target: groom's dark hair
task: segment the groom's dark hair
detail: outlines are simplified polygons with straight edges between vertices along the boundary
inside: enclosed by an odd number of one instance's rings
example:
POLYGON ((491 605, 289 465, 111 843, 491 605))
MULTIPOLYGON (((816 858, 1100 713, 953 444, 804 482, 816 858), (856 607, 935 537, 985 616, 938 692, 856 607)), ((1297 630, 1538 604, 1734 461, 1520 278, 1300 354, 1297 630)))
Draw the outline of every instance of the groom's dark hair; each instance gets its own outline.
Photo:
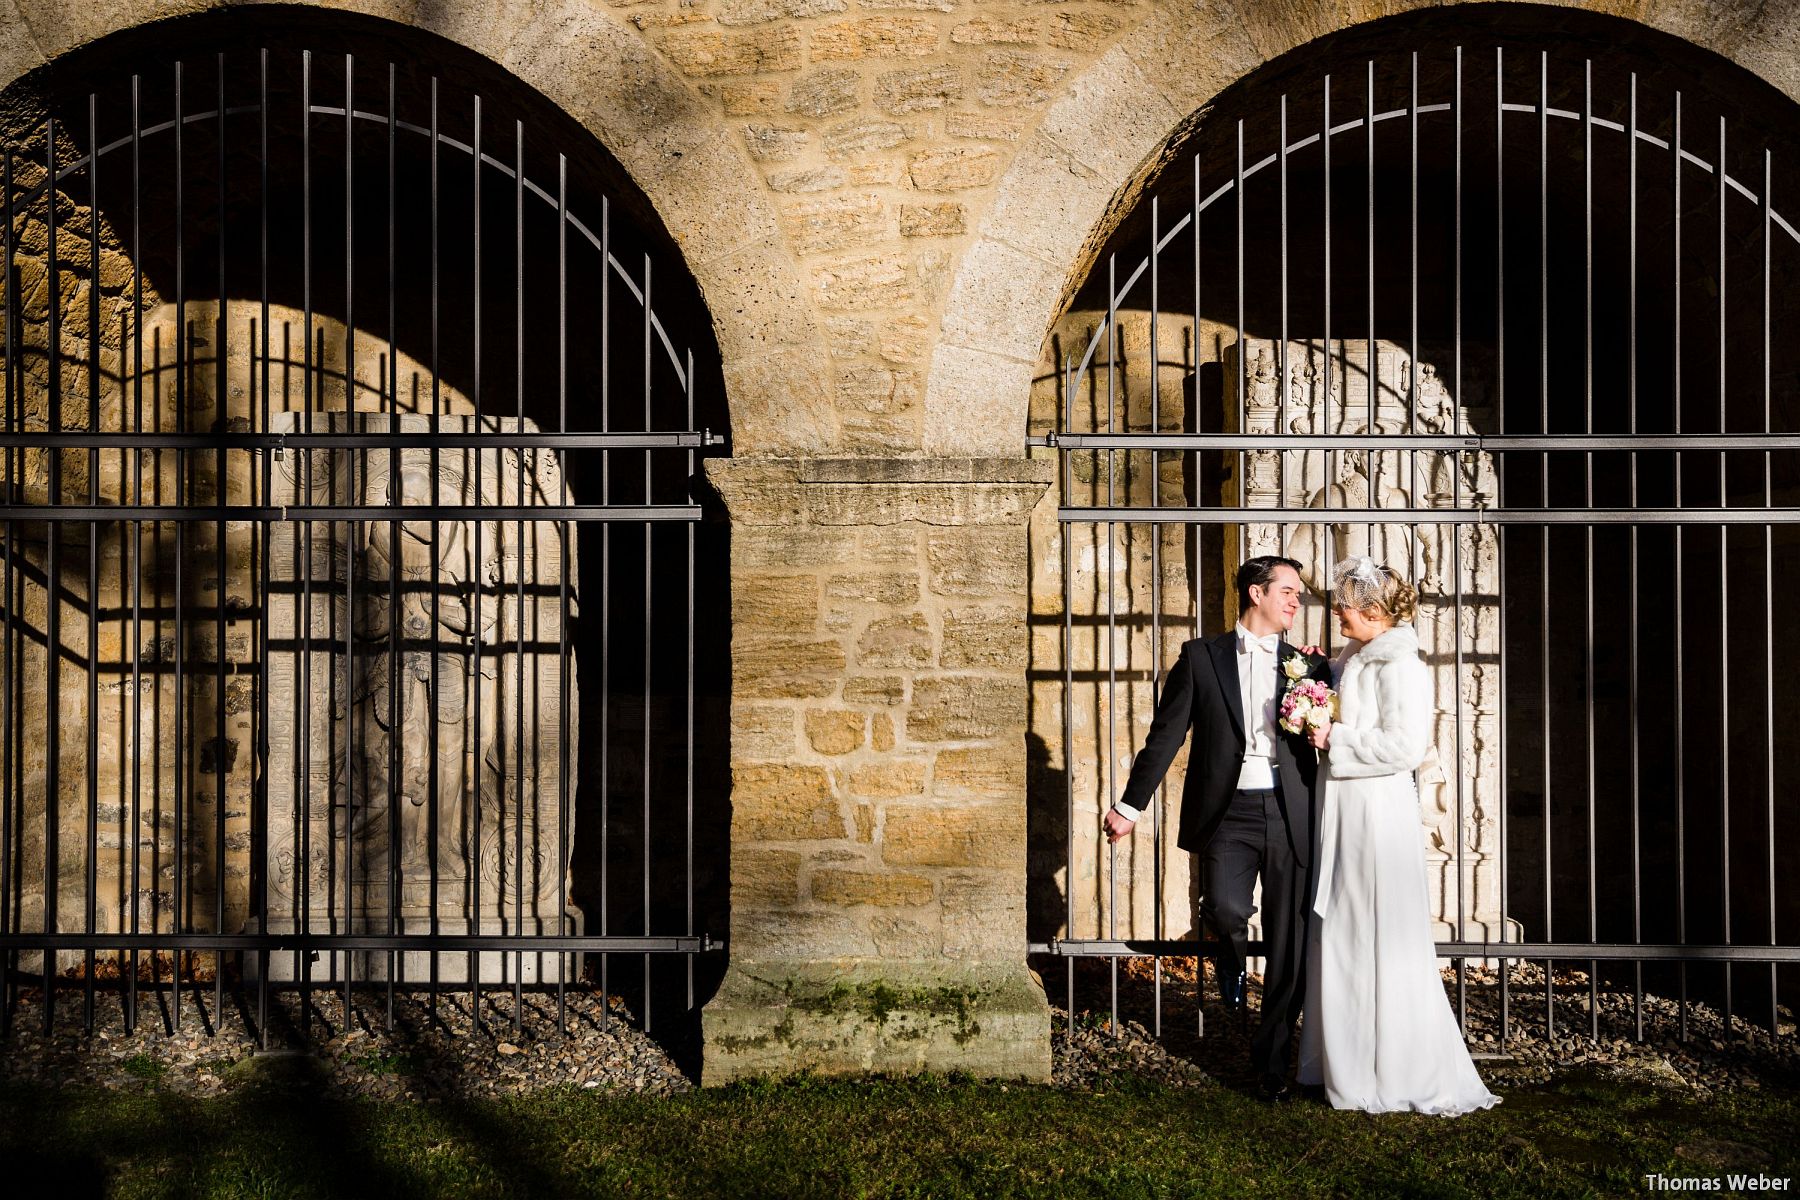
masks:
POLYGON ((1271 584, 1277 568, 1285 566, 1291 569, 1298 575, 1302 570, 1300 562, 1290 558, 1272 555, 1263 555, 1246 560, 1238 569, 1236 581, 1240 611, 1251 606, 1252 602, 1249 593, 1250 586, 1266 588, 1271 584))

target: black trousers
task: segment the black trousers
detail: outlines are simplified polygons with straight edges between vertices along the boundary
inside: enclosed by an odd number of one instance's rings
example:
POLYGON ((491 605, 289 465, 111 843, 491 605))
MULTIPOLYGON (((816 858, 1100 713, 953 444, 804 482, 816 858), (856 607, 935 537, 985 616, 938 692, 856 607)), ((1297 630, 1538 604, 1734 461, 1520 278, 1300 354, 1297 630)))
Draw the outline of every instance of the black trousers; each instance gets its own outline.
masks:
POLYGON ((1259 871, 1262 877, 1263 931, 1266 964, 1261 1019, 1251 1043, 1251 1066, 1264 1076, 1285 1077, 1289 1065, 1292 1038, 1304 996, 1304 972, 1311 894, 1309 869, 1296 861, 1289 841, 1286 821, 1276 790, 1236 792, 1226 814, 1201 855, 1203 918, 1223 945, 1217 960, 1218 979, 1233 981, 1246 966, 1249 918, 1254 914, 1253 889, 1259 871))

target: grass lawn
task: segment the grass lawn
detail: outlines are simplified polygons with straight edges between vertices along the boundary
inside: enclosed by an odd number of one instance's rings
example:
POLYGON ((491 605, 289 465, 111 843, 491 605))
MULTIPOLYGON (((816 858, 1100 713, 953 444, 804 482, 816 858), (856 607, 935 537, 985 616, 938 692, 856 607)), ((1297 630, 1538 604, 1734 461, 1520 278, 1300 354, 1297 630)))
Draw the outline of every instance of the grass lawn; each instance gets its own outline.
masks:
POLYGON ((950 1079, 831 1081, 803 1077, 658 1099, 617 1098, 569 1089, 493 1101, 381 1104, 328 1100, 302 1076, 247 1082, 222 1095, 201 1100, 165 1091, 150 1077, 136 1094, 0 1083, 0 1174, 10 1195, 84 1196, 354 1197, 755 1196, 1613 1196, 1649 1194, 1644 1175, 1720 1177, 1736 1169, 1800 1178, 1800 1092, 1774 1087, 1701 1098, 1595 1076, 1567 1075, 1548 1085, 1508 1089, 1499 1109, 1458 1119, 1338 1113, 1308 1101, 1271 1109, 1227 1087, 1171 1088, 1127 1076, 1093 1094, 950 1079))

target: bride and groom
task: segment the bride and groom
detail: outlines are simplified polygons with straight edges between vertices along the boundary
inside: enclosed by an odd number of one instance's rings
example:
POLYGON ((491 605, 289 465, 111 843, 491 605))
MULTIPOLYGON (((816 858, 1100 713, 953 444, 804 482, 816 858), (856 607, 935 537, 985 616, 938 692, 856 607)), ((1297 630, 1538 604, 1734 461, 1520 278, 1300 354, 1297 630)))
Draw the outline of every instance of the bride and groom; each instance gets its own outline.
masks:
POLYGON ((1260 1095, 1271 1103, 1286 1099, 1293 1027, 1302 1023, 1297 1082, 1320 1086, 1335 1108, 1458 1114, 1499 1103, 1478 1077, 1448 1004, 1432 938, 1414 772, 1431 746, 1432 681, 1411 626, 1417 594, 1396 572, 1362 555, 1342 562, 1333 576, 1332 605, 1347 643, 1335 660, 1285 642, 1303 596, 1299 562, 1268 555, 1246 561, 1237 574, 1240 622, 1224 636, 1188 641, 1168 674, 1148 738, 1104 827, 1114 843, 1128 835, 1192 729, 1178 846, 1200 858, 1203 919, 1220 940, 1216 975, 1228 1006, 1244 1004, 1247 930, 1256 875, 1262 874, 1264 977, 1261 1018, 1250 1047, 1260 1095), (1284 693, 1310 680, 1337 689, 1337 718, 1291 732, 1280 721, 1284 693))

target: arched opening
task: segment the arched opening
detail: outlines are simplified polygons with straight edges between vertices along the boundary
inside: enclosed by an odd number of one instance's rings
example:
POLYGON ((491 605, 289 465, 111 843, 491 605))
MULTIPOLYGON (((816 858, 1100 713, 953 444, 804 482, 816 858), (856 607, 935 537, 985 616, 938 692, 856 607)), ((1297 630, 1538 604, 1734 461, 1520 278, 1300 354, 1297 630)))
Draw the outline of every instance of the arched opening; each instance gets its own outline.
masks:
MULTIPOLYGON (((1197 938, 1196 881, 1170 835, 1109 853, 1094 833, 1144 735, 1162 665, 1184 638, 1227 630, 1236 614, 1229 577, 1248 553, 1284 551, 1304 561, 1316 587, 1337 555, 1368 550, 1421 583, 1420 633, 1437 680, 1437 749, 1419 781, 1439 940, 1483 959, 1502 942, 1525 942, 1611 986, 1694 996, 1765 1025, 1775 1022, 1783 930, 1800 898, 1777 883, 1775 849, 1793 817, 1780 803, 1800 750, 1769 715, 1794 696, 1765 660, 1777 598, 1791 588, 1795 351, 1778 336, 1794 300, 1776 285, 1800 248, 1781 200, 1796 183, 1783 153, 1800 129, 1793 103, 1744 71, 1690 45, 1611 18, 1510 5, 1392 18, 1325 38, 1282 57, 1219 96, 1170 145, 1052 331, 1033 396, 1032 433, 1057 435, 1064 509, 1035 532, 1033 726, 1044 747, 1032 776, 1033 939, 1197 938), (1692 945, 1743 965, 1678 965, 1692 945), (1753 649, 1720 655, 1721 637, 1753 649)), ((1317 595, 1294 640, 1330 641, 1317 595)), ((1178 797, 1165 786, 1161 819, 1172 831, 1178 797)))
POLYGON ((7 278, 6 917, 12 963, 52 980, 116 967, 128 991, 171 979, 288 983, 562 987, 587 971, 640 1015, 692 1011, 718 968, 697 947, 724 919, 725 554, 720 526, 704 521, 690 481, 727 426, 720 362, 705 304, 650 203, 593 135, 512 76, 454 44, 380 21, 250 8, 147 26, 103 40, 21 80, 6 92, 7 278))

